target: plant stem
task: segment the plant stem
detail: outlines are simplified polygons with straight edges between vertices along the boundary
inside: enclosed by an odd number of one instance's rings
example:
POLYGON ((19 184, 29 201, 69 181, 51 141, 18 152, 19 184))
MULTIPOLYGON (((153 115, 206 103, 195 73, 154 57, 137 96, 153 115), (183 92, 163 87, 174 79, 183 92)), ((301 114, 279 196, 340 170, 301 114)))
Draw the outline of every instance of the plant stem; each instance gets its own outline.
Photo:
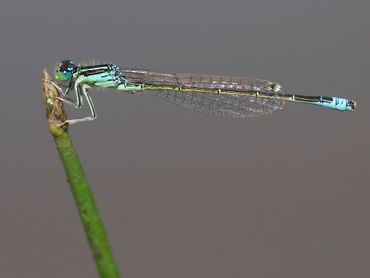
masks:
POLYGON ((43 85, 43 92, 49 126, 66 173, 69 184, 76 203, 83 226, 98 270, 101 278, 111 278, 120 277, 119 272, 114 260, 104 228, 89 185, 80 162, 78 156, 73 147, 72 142, 67 131, 67 125, 59 126, 65 121, 66 117, 62 103, 59 99, 55 98, 58 94, 56 88, 50 81, 50 76, 45 69, 43 75, 44 80, 43 85))

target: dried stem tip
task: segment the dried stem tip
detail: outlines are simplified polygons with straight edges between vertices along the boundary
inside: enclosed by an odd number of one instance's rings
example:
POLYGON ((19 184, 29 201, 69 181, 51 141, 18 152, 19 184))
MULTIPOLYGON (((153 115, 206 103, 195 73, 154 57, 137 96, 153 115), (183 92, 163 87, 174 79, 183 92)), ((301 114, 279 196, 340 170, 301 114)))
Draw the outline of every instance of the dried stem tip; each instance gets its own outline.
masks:
POLYGON ((46 106, 46 115, 48 120, 49 128, 51 132, 54 136, 57 136, 64 132, 68 130, 68 125, 64 124, 67 118, 64 108, 63 102, 57 98, 59 95, 58 91, 55 85, 46 69, 43 69, 43 79, 42 86, 45 108, 46 106))

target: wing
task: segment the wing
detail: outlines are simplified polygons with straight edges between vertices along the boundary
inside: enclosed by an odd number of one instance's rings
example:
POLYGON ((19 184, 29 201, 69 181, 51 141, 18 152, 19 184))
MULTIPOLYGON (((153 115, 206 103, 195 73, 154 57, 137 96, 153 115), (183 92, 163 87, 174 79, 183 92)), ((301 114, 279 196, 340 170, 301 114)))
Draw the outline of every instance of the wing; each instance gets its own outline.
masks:
POLYGON ((225 95, 192 92, 166 91, 153 91, 154 94, 170 102, 185 108, 196 111, 212 115, 231 118, 243 118, 254 117, 275 112, 283 107, 284 101, 275 99, 259 98, 251 96, 225 95))
POLYGON ((157 72, 137 70, 127 70, 123 72, 128 83, 131 84, 143 84, 150 88, 148 92, 152 93, 170 102, 185 108, 196 111, 217 116, 236 118, 246 118, 269 114, 281 109, 284 105, 284 101, 280 99, 274 98, 280 87, 278 84, 263 80, 250 79, 241 77, 232 77, 208 75, 159 73, 157 72), (266 97, 257 97, 253 95, 257 92, 263 93, 266 97))

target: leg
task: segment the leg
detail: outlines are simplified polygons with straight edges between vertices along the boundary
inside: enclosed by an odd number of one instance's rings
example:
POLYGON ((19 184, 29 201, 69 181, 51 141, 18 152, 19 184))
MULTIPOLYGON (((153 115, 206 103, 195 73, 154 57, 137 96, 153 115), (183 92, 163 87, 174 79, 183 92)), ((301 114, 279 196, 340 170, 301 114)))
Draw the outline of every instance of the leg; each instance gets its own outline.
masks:
POLYGON ((84 84, 80 85, 81 82, 76 81, 75 88, 76 93, 77 101, 76 105, 80 105, 78 106, 81 107, 81 96, 85 97, 86 100, 89 106, 91 114, 91 116, 86 117, 78 119, 74 119, 65 121, 62 125, 67 124, 65 123, 73 124, 79 122, 90 121, 95 120, 97 116, 96 113, 93 102, 88 92, 88 90, 89 86, 84 84))
POLYGON ((57 89, 58 93, 63 97, 55 97, 58 99, 62 101, 71 105, 76 108, 81 108, 81 97, 76 95, 76 101, 73 100, 67 97, 69 93, 71 90, 69 85, 65 91, 54 81, 52 80, 44 80, 42 81, 50 83, 57 89))
POLYGON ((71 79, 66 90, 60 94, 64 97, 67 97, 71 89, 72 85, 72 79, 71 79))
POLYGON ((67 96, 69 94, 71 87, 71 81, 70 83, 65 91, 63 91, 63 89, 53 80, 47 80, 43 79, 43 82, 47 82, 52 84, 57 90, 59 94, 63 96, 67 96))
POLYGON ((56 97, 60 100, 71 105, 75 108, 81 108, 82 104, 82 99, 80 91, 80 83, 76 81, 75 84, 74 88, 75 96, 75 101, 67 97, 68 94, 70 90, 69 91, 69 87, 64 93, 61 93, 62 97, 56 97))
POLYGON ((76 101, 69 98, 65 97, 54 97, 74 107, 75 108, 81 108, 81 104, 80 106, 76 106, 78 105, 74 102, 76 101))

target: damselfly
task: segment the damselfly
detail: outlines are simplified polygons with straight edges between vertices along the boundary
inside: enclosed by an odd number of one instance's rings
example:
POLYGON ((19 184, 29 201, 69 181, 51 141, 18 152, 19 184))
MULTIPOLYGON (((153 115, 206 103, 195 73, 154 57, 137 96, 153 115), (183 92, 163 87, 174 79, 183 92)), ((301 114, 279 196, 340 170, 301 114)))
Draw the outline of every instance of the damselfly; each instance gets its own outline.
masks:
POLYGON ((61 99, 80 109, 84 98, 87 102, 91 112, 90 116, 84 118, 68 120, 69 124, 96 119, 97 115, 88 89, 94 87, 114 89, 130 93, 146 92, 152 93, 173 103, 189 109, 217 116, 239 118, 253 117, 271 113, 282 108, 285 102, 303 103, 321 106, 340 111, 354 111, 357 102, 345 98, 321 96, 307 96, 288 93, 277 83, 264 80, 235 77, 179 73, 173 74, 142 70, 120 69, 116 64, 106 64, 85 66, 76 64, 71 60, 65 60, 58 64, 55 73, 56 79, 67 85, 64 91, 58 86, 61 95, 61 99), (76 97, 73 101, 69 99, 68 94, 73 90, 76 97))

